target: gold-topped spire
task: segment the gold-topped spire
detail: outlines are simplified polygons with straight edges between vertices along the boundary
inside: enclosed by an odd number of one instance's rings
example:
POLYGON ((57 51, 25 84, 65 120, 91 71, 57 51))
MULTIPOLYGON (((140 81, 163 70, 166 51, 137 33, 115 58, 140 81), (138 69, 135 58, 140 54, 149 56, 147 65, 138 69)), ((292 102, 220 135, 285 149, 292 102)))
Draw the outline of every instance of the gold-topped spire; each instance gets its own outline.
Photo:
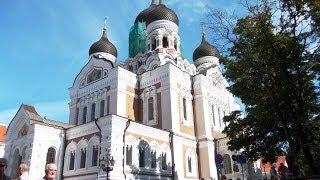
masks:
POLYGON ((200 23, 200 27, 202 35, 203 36, 205 36, 206 35, 205 30, 205 24, 202 20, 200 23))
POLYGON ((107 27, 107 23, 108 17, 106 15, 104 18, 104 28, 106 31, 107 27))
POLYGON ((205 32, 205 24, 202 20, 200 23, 200 27, 202 35, 202 42, 206 41, 205 40, 206 33, 205 32))

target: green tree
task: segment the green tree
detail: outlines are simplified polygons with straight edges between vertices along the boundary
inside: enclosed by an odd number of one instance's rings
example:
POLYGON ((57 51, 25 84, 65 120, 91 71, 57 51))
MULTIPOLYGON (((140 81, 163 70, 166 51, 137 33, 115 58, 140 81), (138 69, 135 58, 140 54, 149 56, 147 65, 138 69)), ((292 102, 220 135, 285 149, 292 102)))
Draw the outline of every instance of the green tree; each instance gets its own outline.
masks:
POLYGON ((209 27, 216 38, 223 42, 229 43, 229 48, 222 59, 224 65, 226 78, 231 82, 230 91, 241 99, 245 106, 246 113, 243 118, 241 111, 236 111, 225 117, 224 121, 228 123, 224 131, 230 139, 228 143, 230 151, 243 149, 246 156, 253 159, 264 157, 272 161, 276 155, 286 155, 289 168, 291 172, 297 173, 296 164, 302 164, 314 174, 320 174, 319 158, 320 136, 319 116, 320 110, 318 81, 320 69, 319 60, 319 17, 319 2, 308 0, 293 0, 291 1, 279 1, 273 2, 263 1, 258 5, 250 6, 245 2, 248 12, 246 16, 237 20, 233 27, 232 21, 225 18, 221 12, 211 11, 209 18, 209 27))

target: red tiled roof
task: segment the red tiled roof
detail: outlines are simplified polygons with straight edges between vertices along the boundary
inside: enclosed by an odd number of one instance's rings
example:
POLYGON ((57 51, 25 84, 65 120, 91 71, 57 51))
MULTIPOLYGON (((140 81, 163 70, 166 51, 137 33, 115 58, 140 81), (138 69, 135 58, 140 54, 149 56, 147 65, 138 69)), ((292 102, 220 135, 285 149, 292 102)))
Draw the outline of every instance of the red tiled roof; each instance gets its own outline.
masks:
POLYGON ((5 141, 5 135, 7 127, 2 125, 0 125, 0 143, 4 143, 5 141))

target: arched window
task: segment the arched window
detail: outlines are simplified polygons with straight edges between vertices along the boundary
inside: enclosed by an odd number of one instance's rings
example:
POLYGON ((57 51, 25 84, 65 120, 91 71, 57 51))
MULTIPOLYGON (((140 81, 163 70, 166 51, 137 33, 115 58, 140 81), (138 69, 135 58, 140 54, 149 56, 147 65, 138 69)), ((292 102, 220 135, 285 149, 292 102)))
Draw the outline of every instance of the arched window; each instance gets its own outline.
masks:
POLYGON ((223 156, 223 162, 225 173, 226 174, 231 174, 232 173, 231 160, 230 155, 226 154, 223 156))
POLYGON ((107 96, 107 115, 109 115, 110 111, 110 96, 107 96))
POLYGON ((148 98, 148 120, 151 121, 149 120, 154 120, 154 101, 153 97, 149 97, 151 98, 148 98))
POLYGON ((156 151, 154 150, 152 151, 151 152, 151 168, 154 168, 154 170, 157 166, 157 162, 156 151))
POLYGON ((145 149, 142 147, 140 147, 139 150, 139 167, 145 167, 145 149))
POLYGON ((75 168, 74 164, 75 166, 75 151, 70 151, 69 167, 69 170, 74 170, 75 168))
POLYGON ((99 152, 100 148, 99 144, 100 140, 99 141, 99 136, 95 135, 92 137, 91 137, 87 144, 86 140, 79 142, 79 146, 78 148, 80 149, 79 153, 82 154, 81 149, 86 149, 86 161, 85 166, 92 167, 98 166, 99 152))
POLYGON ((191 173, 192 173, 192 158, 190 157, 188 157, 188 172, 191 173))
POLYGON ((183 98, 183 112, 184 120, 187 120, 187 107, 186 98, 183 98))
POLYGON ((132 145, 127 145, 126 148, 126 165, 127 165, 131 166, 132 164, 132 145))
POLYGON ((149 158, 150 148, 149 144, 144 140, 141 140, 139 143, 138 148, 139 146, 139 167, 146 167, 149 165, 146 163, 150 162, 149 158))
POLYGON ((196 154, 194 149, 188 148, 185 153, 185 171, 187 176, 192 176, 196 175, 196 154))
POLYGON ((84 106, 83 111, 82 124, 85 124, 86 122, 87 111, 87 107, 85 107, 84 106))
POLYGON ((100 117, 103 117, 104 115, 105 104, 105 100, 101 100, 100 105, 100 117))
POLYGON ((97 166, 98 164, 99 149, 98 145, 94 145, 96 146, 93 146, 92 153, 92 166, 97 166))
POLYGON ((152 40, 152 44, 151 47, 152 45, 152 50, 155 50, 156 48, 156 39, 154 37, 152 40))
POLYGON ((161 155, 161 162, 162 170, 167 170, 167 154, 163 152, 161 155))
POLYGON ((168 38, 167 37, 163 37, 163 48, 168 48, 169 47, 168 38))
POLYGON ((174 44, 174 49, 177 50, 178 50, 177 47, 177 39, 175 37, 174 44))
POLYGON ((79 124, 79 108, 77 106, 76 110, 75 119, 75 123, 78 124, 79 124))
POLYGON ((86 148, 82 148, 80 151, 80 168, 85 168, 86 164, 86 148))
POLYGON ((91 106, 91 120, 92 122, 95 118, 95 113, 96 105, 94 102, 91 106))
POLYGON ((128 66, 128 70, 132 72, 133 71, 133 67, 134 66, 130 65, 128 66))
POLYGON ((46 164, 53 163, 55 163, 55 158, 56 152, 55 148, 51 147, 50 147, 47 152, 46 164))

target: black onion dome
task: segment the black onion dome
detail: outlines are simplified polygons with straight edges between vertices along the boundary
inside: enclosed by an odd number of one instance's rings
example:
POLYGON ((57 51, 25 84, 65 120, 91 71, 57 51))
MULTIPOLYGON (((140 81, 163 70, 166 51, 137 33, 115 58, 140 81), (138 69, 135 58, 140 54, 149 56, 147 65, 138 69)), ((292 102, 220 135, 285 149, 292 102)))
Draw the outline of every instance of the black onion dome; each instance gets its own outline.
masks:
POLYGON ((156 4, 151 4, 148 8, 139 13, 135 20, 135 23, 140 22, 146 22, 147 18, 147 17, 149 13, 155 5, 156 4))
POLYGON ((154 6, 153 6, 148 13, 146 20, 146 25, 148 25, 153 22, 159 20, 167 20, 173 22, 177 25, 179 25, 179 20, 175 12, 169 8, 168 8, 163 4, 159 4, 154 6))
POLYGON ((195 61, 200 58, 203 57, 207 56, 211 56, 218 57, 219 56, 219 52, 217 48, 208 43, 205 39, 203 35, 202 37, 202 41, 200 45, 195 50, 193 54, 193 60, 195 61))
POLYGON ((155 21, 160 20, 167 20, 173 22, 178 25, 179 25, 179 20, 175 12, 169 8, 164 5, 165 4, 161 4, 155 5, 157 4, 151 4, 148 8, 139 13, 135 20, 135 23, 140 22, 146 22, 146 26, 155 21))
POLYGON ((92 44, 89 50, 89 55, 94 54, 92 53, 103 52, 108 53, 114 55, 116 58, 117 56, 117 50, 115 46, 109 41, 106 35, 106 30, 104 30, 102 36, 99 41, 96 42, 92 44))

